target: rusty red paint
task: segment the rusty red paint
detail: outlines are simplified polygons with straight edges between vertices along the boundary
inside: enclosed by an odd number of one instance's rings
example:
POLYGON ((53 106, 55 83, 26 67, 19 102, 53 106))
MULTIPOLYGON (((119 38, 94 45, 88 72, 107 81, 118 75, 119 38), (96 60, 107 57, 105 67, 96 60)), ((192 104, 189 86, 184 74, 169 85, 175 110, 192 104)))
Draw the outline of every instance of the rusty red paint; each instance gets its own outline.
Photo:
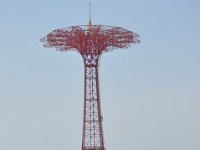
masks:
POLYGON ((120 27, 109 26, 103 25, 90 25, 74 26, 60 29, 56 29, 40 40, 42 42, 44 42, 44 47, 53 47, 60 51, 66 52, 69 51, 76 51, 80 53, 83 58, 84 66, 84 108, 83 123, 82 146, 82 150, 105 150, 104 143, 103 130, 102 123, 103 119, 101 111, 101 107, 99 87, 99 79, 98 70, 100 58, 101 54, 105 52, 111 51, 114 49, 121 48, 119 49, 129 48, 131 44, 135 44, 140 42, 139 37, 137 34, 120 27))

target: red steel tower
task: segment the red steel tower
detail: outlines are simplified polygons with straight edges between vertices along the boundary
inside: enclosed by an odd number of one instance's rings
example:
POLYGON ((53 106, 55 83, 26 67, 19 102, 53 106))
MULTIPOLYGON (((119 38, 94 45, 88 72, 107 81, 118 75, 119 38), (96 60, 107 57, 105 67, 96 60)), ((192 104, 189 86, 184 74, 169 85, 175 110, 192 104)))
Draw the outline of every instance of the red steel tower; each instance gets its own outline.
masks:
POLYGON ((120 27, 109 26, 105 25, 92 25, 90 18, 88 25, 74 26, 54 30, 39 41, 44 42, 44 47, 53 47, 60 51, 66 52, 71 50, 80 53, 83 59, 84 65, 84 110, 83 121, 82 144, 82 150, 105 150, 104 143, 103 128, 102 123, 103 119, 101 109, 101 105, 99 87, 99 78, 98 69, 100 61, 100 56, 104 53, 112 50, 118 48, 129 48, 130 44, 134 44, 139 43, 139 35, 120 27))

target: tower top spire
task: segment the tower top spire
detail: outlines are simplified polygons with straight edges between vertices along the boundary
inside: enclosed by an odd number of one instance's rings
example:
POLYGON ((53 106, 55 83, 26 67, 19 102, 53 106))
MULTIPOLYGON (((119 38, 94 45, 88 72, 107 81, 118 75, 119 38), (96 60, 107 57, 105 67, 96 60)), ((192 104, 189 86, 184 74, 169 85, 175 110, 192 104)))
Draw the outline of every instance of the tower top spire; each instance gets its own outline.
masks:
POLYGON ((91 17, 91 1, 89 4, 89 26, 93 25, 92 24, 91 17))

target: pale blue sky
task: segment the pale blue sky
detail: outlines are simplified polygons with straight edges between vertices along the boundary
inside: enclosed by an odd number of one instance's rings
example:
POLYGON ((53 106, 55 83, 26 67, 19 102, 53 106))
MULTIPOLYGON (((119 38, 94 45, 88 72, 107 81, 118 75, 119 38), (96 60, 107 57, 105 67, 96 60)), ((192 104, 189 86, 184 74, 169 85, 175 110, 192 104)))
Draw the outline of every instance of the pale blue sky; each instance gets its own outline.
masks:
MULTIPOLYGON (((200 0, 169 0, 165 1, 159 0, 124 0, 120 1, 112 0, 92 0, 92 18, 93 24, 103 24, 123 27, 139 34, 141 43, 133 46, 127 50, 118 50, 102 55, 100 68, 101 94, 104 123, 103 121, 106 146, 108 150, 194 150, 200 149, 200 55, 200 0)), ((14 1, 8 0, 0 0, 0 101, 0 150, 58 150, 81 149, 83 98, 83 65, 81 57, 75 52, 64 53, 42 47, 39 39, 57 28, 88 23, 88 1, 77 1, 59 0, 55 1, 23 0, 14 1)))

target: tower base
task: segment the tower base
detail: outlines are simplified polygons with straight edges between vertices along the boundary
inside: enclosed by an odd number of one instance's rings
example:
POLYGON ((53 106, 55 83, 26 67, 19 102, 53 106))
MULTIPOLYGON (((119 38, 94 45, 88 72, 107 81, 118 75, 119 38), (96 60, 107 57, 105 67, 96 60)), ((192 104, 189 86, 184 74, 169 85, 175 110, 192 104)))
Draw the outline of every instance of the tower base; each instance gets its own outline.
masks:
POLYGON ((81 150, 107 150, 103 147, 85 147, 81 150))

